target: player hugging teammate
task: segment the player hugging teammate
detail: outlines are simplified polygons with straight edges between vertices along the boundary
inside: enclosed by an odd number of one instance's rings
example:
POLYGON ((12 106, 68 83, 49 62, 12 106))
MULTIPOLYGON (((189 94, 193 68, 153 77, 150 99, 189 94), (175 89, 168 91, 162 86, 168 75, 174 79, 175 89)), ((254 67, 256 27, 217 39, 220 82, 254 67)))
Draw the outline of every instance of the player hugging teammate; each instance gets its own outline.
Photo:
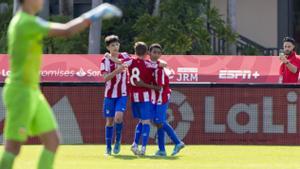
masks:
POLYGON ((105 58, 119 64, 123 67, 128 67, 129 78, 129 82, 128 86, 130 89, 131 105, 133 117, 138 120, 135 130, 134 142, 131 147, 131 151, 136 155, 145 155, 149 137, 151 122, 155 124, 157 127, 159 150, 154 154, 157 156, 166 156, 164 134, 166 132, 175 145, 172 155, 176 155, 184 146, 184 143, 179 139, 174 130, 167 122, 166 116, 171 91, 169 87, 169 79, 164 69, 166 64, 159 61, 159 59, 162 53, 162 47, 158 44, 154 44, 150 46, 149 51, 151 60, 147 59, 148 49, 147 45, 143 42, 137 42, 134 46, 136 57, 130 57, 125 59, 113 57, 114 56, 105 54, 105 58), (142 146, 140 150, 138 146, 142 135, 142 146))

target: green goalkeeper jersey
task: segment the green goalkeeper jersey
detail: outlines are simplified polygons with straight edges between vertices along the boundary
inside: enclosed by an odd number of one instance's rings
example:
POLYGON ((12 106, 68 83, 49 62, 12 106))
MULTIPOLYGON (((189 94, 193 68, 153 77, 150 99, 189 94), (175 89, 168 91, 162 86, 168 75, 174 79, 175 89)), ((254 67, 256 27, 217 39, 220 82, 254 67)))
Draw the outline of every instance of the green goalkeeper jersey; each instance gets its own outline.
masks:
POLYGON ((50 23, 36 16, 30 15, 24 12, 20 11, 13 17, 10 23, 8 30, 8 50, 10 65, 10 74, 6 81, 7 84, 14 83, 19 83, 23 84, 27 86, 36 87, 39 85, 40 79, 40 70, 42 58, 43 47, 42 43, 43 37, 47 35, 50 27, 50 23))

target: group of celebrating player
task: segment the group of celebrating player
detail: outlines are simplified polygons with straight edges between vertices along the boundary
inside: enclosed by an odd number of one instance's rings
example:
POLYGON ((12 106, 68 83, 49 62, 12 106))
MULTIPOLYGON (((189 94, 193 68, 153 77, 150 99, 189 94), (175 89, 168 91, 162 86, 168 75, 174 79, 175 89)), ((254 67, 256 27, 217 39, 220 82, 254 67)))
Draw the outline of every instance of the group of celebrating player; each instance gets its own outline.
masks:
POLYGON ((120 44, 118 36, 114 35, 110 35, 105 38, 106 47, 109 53, 106 53, 101 63, 101 72, 105 81, 105 94, 103 110, 103 114, 106 119, 105 133, 106 143, 106 155, 117 154, 120 152, 121 136, 123 125, 123 115, 126 110, 127 97, 130 96, 131 100, 131 106, 133 117, 138 120, 135 130, 135 134, 133 143, 130 150, 136 155, 145 155, 150 132, 150 127, 151 121, 157 128, 157 140, 159 149, 155 154, 155 156, 166 156, 165 143, 165 131, 175 145, 172 155, 176 155, 185 145, 178 137, 173 129, 167 121, 167 112, 171 90, 169 87, 169 77, 165 71, 166 63, 163 61, 159 60, 163 51, 161 46, 157 43, 150 45, 149 50, 147 45, 143 42, 136 42, 134 48, 136 57, 132 57, 126 53, 119 53, 120 44), (112 146, 113 134, 115 131, 115 144, 112 151, 112 146), (139 148, 140 137, 141 139, 142 146, 140 150, 139 148), (147 58, 149 52, 150 59, 147 58))

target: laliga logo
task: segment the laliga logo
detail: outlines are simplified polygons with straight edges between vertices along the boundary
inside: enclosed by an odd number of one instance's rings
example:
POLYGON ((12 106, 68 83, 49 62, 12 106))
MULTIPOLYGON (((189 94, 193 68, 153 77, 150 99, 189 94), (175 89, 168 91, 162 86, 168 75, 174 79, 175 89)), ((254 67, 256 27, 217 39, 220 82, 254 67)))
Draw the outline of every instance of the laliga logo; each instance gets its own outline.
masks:
POLYGON ((80 68, 80 69, 77 73, 76 71, 76 75, 80 77, 84 77, 87 73, 82 69, 84 68, 80 68))
MULTIPOLYGON (((176 133, 178 134, 179 138, 184 139, 185 137, 188 133, 191 126, 191 124, 194 120, 194 112, 190 104, 187 102, 186 97, 185 95, 177 91, 173 91, 171 95, 170 103, 172 103, 176 105, 176 107, 178 107, 179 112, 175 111, 170 108, 167 110, 168 117, 167 121, 169 122, 173 122, 175 120, 174 116, 174 112, 179 113, 180 113, 181 119, 181 121, 178 121, 175 130, 176 133)), ((152 126, 151 125, 151 130, 150 137, 154 139, 156 139, 155 138, 157 131, 156 127, 152 126)), ((169 137, 166 137, 166 143, 168 143, 172 142, 169 137)))
POLYGON ((216 123, 217 116, 215 110, 215 96, 205 96, 205 133, 226 133, 229 131, 239 134, 250 133, 297 133, 297 108, 298 96, 295 91, 289 91, 286 96, 286 100, 282 100, 287 103, 287 112, 279 112, 284 113, 287 118, 287 124, 280 123, 282 124, 275 123, 274 117, 275 112, 273 110, 273 97, 265 96, 262 99, 262 112, 259 111, 259 103, 237 103, 231 106, 226 115, 225 123, 216 123), (246 113, 249 118, 245 124, 240 124, 237 119, 237 118, 240 113, 246 113))

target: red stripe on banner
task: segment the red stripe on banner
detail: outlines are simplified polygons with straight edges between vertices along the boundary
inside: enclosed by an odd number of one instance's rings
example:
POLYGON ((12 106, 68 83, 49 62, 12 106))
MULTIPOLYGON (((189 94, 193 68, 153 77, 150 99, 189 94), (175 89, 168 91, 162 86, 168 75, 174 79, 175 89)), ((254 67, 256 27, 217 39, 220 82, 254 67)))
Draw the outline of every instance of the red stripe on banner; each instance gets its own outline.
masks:
MULTIPOLYGON (((279 69, 280 62, 277 56, 220 56, 206 55, 202 56, 196 55, 166 55, 161 58, 166 61, 171 72, 170 79, 170 83, 193 83, 210 82, 233 83, 239 82, 240 83, 278 83, 279 69)), ((43 56, 43 62, 41 76, 42 82, 103 82, 100 71, 100 63, 103 55, 60 55, 52 54, 43 56)), ((5 77, 9 74, 8 65, 8 60, 7 55, 2 54, 0 57, 0 81, 4 81, 5 77)))

